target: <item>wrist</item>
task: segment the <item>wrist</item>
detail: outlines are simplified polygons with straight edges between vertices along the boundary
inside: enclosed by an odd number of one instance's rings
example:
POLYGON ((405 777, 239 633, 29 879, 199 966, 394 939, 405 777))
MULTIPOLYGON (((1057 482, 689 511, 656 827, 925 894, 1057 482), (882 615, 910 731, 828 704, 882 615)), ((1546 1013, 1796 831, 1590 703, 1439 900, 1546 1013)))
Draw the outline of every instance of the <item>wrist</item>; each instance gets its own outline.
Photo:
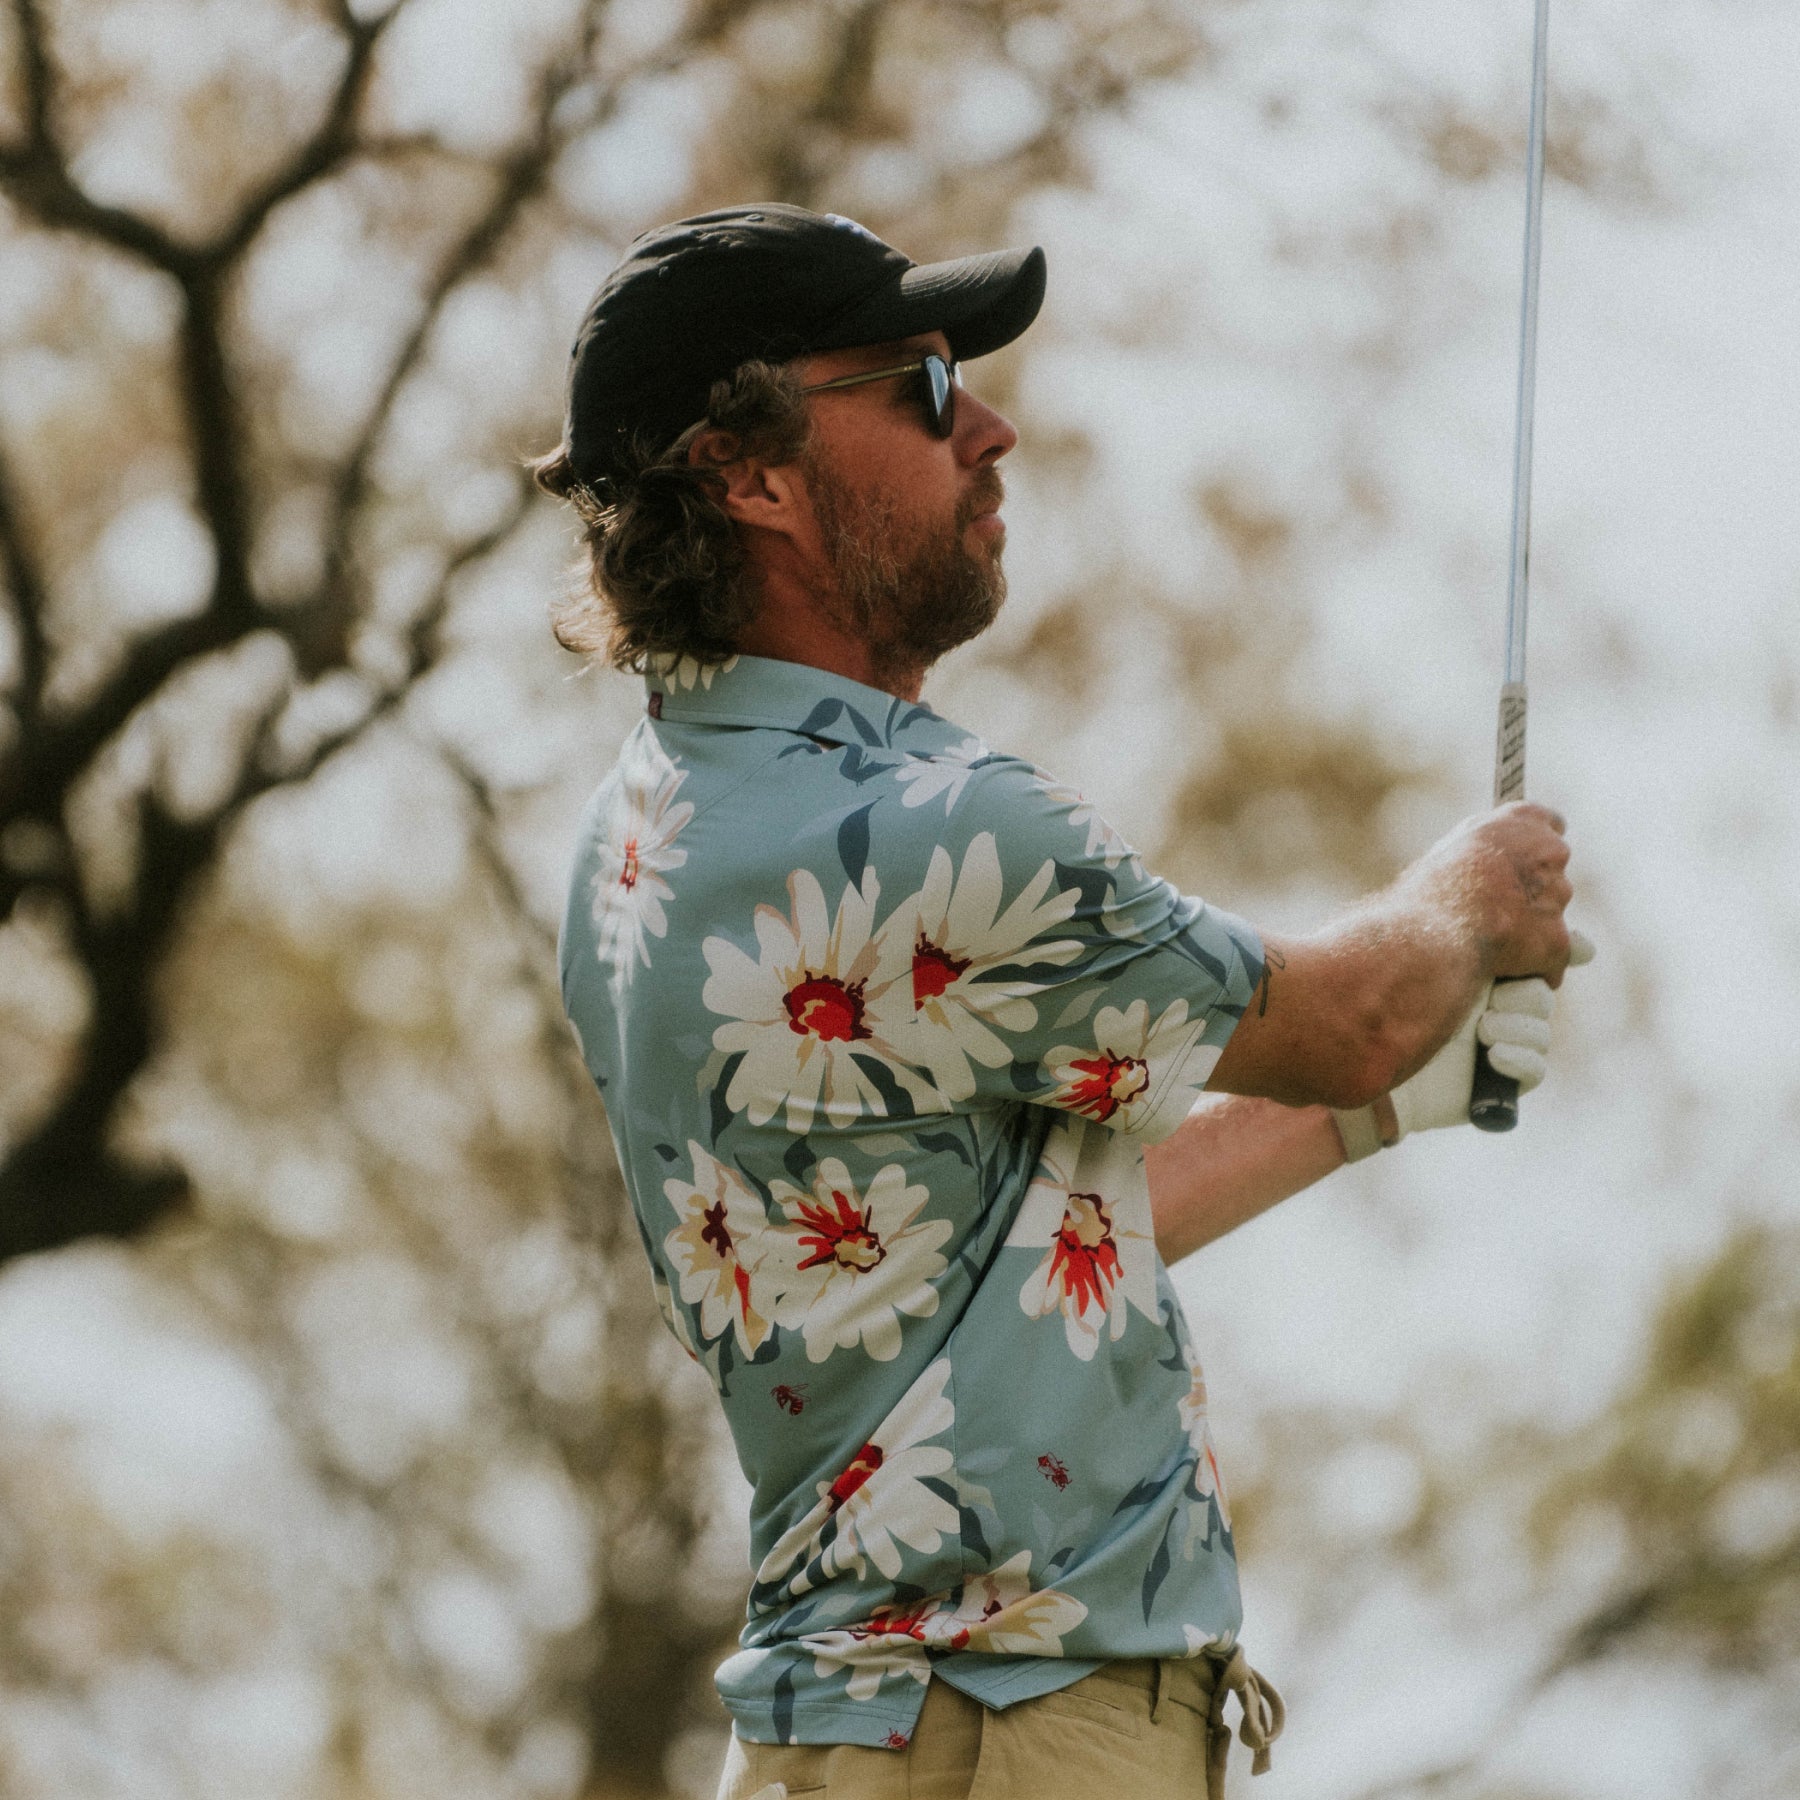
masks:
POLYGON ((1366 1107, 1351 1109, 1330 1109, 1345 1151, 1346 1163, 1359 1161, 1381 1149, 1397 1143, 1403 1135, 1391 1095, 1383 1094, 1366 1107))

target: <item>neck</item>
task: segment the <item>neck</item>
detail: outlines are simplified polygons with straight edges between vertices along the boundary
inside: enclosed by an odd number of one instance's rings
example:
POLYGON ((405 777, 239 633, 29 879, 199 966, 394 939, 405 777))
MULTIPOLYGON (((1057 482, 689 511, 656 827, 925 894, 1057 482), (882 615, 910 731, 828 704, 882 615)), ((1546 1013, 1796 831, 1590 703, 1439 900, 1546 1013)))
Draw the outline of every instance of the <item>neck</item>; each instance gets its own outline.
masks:
POLYGON ((738 636, 736 647, 740 653, 813 666, 915 703, 919 699, 925 666, 895 662, 866 640, 847 631, 810 589, 765 573, 762 601, 753 620, 738 636))

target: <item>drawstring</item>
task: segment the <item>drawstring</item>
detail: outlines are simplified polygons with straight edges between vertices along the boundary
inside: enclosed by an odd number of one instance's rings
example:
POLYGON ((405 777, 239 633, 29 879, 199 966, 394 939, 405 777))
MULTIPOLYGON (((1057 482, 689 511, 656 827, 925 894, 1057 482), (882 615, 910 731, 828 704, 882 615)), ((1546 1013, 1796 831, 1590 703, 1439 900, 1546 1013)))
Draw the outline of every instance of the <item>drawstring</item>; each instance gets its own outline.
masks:
POLYGON ((1250 1666, 1240 1645, 1217 1671, 1208 1714, 1207 1783, 1208 1800, 1225 1800, 1225 1773, 1232 1731, 1223 1718, 1226 1692, 1236 1692, 1242 1714, 1238 1737, 1253 1752, 1252 1775, 1260 1775, 1270 1768, 1270 1745, 1281 1734, 1285 1721, 1285 1706, 1275 1687, 1250 1666))

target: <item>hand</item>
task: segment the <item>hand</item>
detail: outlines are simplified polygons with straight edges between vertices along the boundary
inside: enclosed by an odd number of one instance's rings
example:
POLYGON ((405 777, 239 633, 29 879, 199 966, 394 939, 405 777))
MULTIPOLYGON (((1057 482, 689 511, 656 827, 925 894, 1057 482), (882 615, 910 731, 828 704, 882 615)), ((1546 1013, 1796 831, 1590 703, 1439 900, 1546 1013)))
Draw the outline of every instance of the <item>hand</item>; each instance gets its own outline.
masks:
POLYGON ((1563 915, 1573 893, 1565 872, 1570 856, 1563 818, 1548 808, 1517 801, 1461 823, 1406 872, 1401 883, 1421 888, 1466 920, 1480 946, 1484 968, 1495 979, 1541 976, 1554 989, 1570 959, 1570 937, 1563 915))
MULTIPOLYGON (((1521 1094, 1529 1092, 1544 1080, 1555 1000, 1550 982, 1540 976, 1494 983, 1455 1034, 1419 1071, 1389 1095, 1399 1135, 1467 1123, 1477 1040, 1489 1047, 1489 1061, 1498 1072, 1518 1082, 1521 1094)), ((1592 960, 1595 946, 1579 932, 1569 932, 1568 964, 1577 967, 1592 960)))

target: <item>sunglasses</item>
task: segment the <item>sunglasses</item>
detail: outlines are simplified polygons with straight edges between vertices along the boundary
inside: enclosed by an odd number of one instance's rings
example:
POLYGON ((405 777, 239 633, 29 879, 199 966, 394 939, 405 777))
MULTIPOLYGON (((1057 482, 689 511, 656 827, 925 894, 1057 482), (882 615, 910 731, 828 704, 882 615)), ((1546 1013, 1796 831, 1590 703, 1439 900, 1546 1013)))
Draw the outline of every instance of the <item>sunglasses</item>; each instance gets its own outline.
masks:
POLYGON ((919 360, 905 364, 852 374, 804 387, 802 393, 848 388, 897 376, 922 373, 927 423, 938 438, 949 438, 954 431, 956 390, 961 385, 960 364, 929 352, 919 360))

